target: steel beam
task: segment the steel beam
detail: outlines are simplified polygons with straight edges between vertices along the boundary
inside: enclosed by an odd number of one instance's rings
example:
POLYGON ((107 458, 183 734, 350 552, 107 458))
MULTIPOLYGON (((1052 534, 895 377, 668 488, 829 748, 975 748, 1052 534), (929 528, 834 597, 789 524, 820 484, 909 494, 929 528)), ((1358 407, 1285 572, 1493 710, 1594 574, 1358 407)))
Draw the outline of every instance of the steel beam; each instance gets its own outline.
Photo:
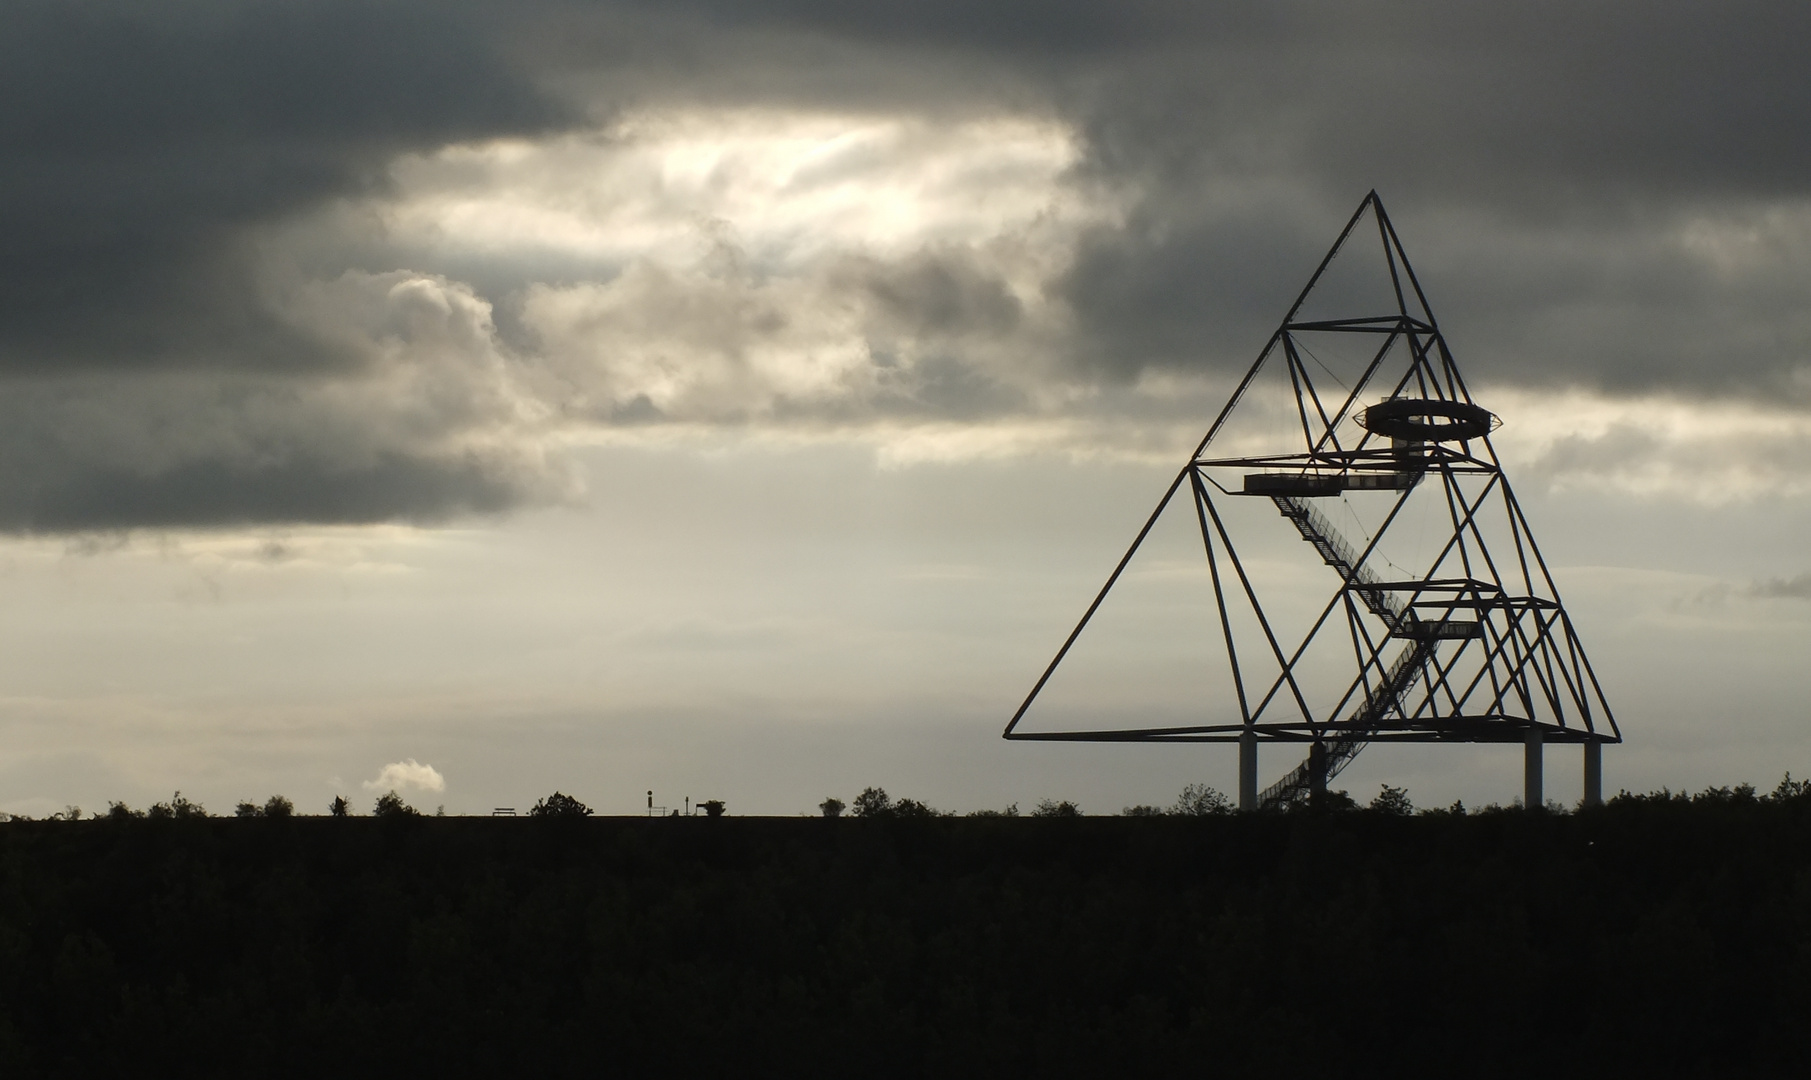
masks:
POLYGON ((1537 726, 1529 726, 1525 740, 1525 784, 1524 807, 1530 810, 1538 810, 1544 806, 1543 789, 1543 731, 1537 726))
POLYGON ((1251 812, 1258 809, 1258 750, 1256 733, 1248 730, 1239 738, 1239 809, 1244 812, 1251 812))

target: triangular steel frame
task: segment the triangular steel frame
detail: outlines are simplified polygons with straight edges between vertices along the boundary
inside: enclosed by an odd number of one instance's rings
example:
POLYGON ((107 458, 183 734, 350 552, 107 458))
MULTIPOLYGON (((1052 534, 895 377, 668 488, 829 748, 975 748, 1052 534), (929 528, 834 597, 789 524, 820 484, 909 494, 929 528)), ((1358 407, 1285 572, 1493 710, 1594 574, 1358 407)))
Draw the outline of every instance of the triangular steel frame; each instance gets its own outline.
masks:
POLYGON ((1473 401, 1383 205, 1374 190, 1366 196, 1094 599, 1005 728, 1004 738, 1024 741, 1179 742, 1281 741, 1311 744, 1309 759, 1261 794, 1264 805, 1292 802, 1318 790, 1369 742, 1620 743, 1619 729, 1490 440, 1497 419, 1473 401), (1173 500, 1184 493, 1193 501, 1241 716, 1239 723, 1047 732, 1020 730, 1021 722, 1173 500), (1267 497, 1341 579, 1318 619, 1293 652, 1278 641, 1222 517, 1220 499, 1267 497), (1396 310, 1353 318, 1297 322, 1297 315, 1369 211, 1375 220, 1396 310), (1303 439, 1298 449, 1255 456, 1212 458, 1205 455, 1267 363, 1286 364, 1303 439), (1452 535, 1426 569, 1406 580, 1383 580, 1365 564, 1417 487, 1442 493, 1452 535), (1322 395, 1303 359, 1302 334, 1370 335, 1380 343, 1359 381, 1337 394, 1322 395), (1312 710, 1297 683, 1297 667, 1317 637, 1343 626, 1351 638, 1354 665, 1348 690, 1331 709, 1312 710), (1352 490, 1399 492, 1388 517, 1362 550, 1346 542, 1315 508, 1315 499, 1352 490), (1242 661, 1228 607, 1248 603, 1263 636, 1242 661), (1499 550, 1493 553, 1480 526, 1493 516, 1499 550), (1246 473, 1236 487, 1223 482, 1230 469, 1246 473), (1384 398, 1367 408, 1360 400, 1382 389, 1384 398))

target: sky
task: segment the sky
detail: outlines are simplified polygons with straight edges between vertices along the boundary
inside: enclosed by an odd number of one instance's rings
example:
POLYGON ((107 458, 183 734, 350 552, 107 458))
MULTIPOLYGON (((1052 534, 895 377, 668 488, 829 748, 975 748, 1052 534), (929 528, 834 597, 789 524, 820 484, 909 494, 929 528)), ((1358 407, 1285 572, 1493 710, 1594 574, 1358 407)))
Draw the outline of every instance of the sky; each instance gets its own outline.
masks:
MULTIPOLYGON (((606 814, 717 797, 735 814, 800 814, 873 785, 956 812, 1067 798, 1093 814, 1170 801, 1189 782, 1237 790, 1231 748, 1003 743, 1000 731, 1361 198, 1378 191, 1478 400, 1504 420, 1494 440, 1627 740, 1604 753, 1607 789, 1698 788, 1811 774, 1811 190, 1811 8, 1785 3, 1193 3, 443 0, 15 0, 0 15, 0 626, 0 812, 36 815, 187 796, 218 812, 281 792, 307 813, 395 788, 420 808, 480 814, 564 790, 606 814)), ((1336 782, 1364 801, 1389 782, 1421 804, 1510 802, 1520 791, 1519 747, 1372 747, 1336 782)), ((1129 609, 1103 621, 1096 688, 1122 686, 1124 708, 1197 707, 1171 625, 1129 609)), ((1254 556, 1279 589, 1325 587, 1328 574, 1280 522, 1274 547, 1254 556)), ((1548 751, 1548 796, 1577 798, 1576 750, 1548 751)), ((1296 762, 1266 750, 1264 783, 1296 762)))

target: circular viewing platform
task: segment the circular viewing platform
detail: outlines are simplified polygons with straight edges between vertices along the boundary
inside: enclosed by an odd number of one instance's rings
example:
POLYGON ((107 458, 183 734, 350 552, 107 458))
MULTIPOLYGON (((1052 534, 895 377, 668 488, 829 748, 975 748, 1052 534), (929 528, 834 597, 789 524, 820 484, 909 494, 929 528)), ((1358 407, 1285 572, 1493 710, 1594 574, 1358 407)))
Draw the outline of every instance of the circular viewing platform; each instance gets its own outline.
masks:
POLYGON ((1410 442, 1444 442, 1468 440, 1485 436, 1501 423, 1495 415, 1479 406, 1464 402, 1438 399, 1392 398, 1364 409, 1360 422, 1363 427, 1374 434, 1410 442))

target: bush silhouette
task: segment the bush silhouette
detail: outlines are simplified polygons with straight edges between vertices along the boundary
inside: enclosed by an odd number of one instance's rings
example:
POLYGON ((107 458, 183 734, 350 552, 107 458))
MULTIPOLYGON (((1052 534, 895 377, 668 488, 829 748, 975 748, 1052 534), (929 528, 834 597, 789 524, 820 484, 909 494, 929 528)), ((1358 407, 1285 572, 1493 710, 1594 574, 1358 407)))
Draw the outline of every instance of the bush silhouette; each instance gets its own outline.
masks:
POLYGON ((1208 785, 1191 783, 1185 786, 1178 798, 1172 812, 1178 815, 1189 816, 1202 816, 1228 814, 1232 811, 1231 803, 1225 795, 1208 785))
MULTIPOLYGON (((1346 790, 1328 790, 1325 795, 1321 809, 1329 811, 1348 811, 1358 809, 1358 804, 1346 790)), ((1315 809, 1311 800, 1296 804, 1297 808, 1306 809, 1315 809)))
MULTIPOLYGON (((1280 1045, 1291 1070, 1338 1074, 1360 1053, 1399 1053, 1403 1073, 1470 1076, 1486 1046, 1490 1071, 1538 1073, 1557 1057, 1649 1075, 1787 1075, 1783 1062, 1805 1058, 1811 986, 1803 975, 1811 868, 1811 791, 1791 786, 1628 795, 1582 812, 1271 813, 1135 822, 880 821, 827 828, 795 817, 676 829, 611 817, 579 827, 498 826, 480 819, 267 827, 223 820, 76 828, 42 821, 0 825, 0 1075, 243 1074, 272 1059, 321 1075, 355 1059, 439 1069, 559 1075, 575 1054, 599 1061, 648 1045, 673 1053, 679 1075, 952 1075, 1035 1056, 1048 1074, 1176 1075, 1218 1056, 1232 1075, 1276 1070, 1280 1045), (1590 1009, 1529 1036, 1529 1011, 1490 1003, 1535 999, 1557 984, 1590 1009), (1277 1001, 1338 1001, 1312 1026, 1277 1001), (1399 1036, 1405 1000, 1416 1012, 1413 1037, 1399 1036)), ((130 806, 102 803, 107 818, 133 818, 130 806)))
POLYGON ((593 810, 576 798, 562 793, 556 790, 552 795, 538 801, 528 812, 529 816, 542 817, 581 818, 592 815, 593 810))
POLYGON ((185 819, 204 818, 208 816, 203 806, 184 797, 180 791, 176 791, 169 803, 155 803, 148 811, 146 816, 153 819, 185 819))
POLYGON ((877 817, 890 816, 892 809, 892 801, 883 788, 870 787, 863 790, 854 800, 853 813, 856 817, 877 817))
POLYGON ((1379 794, 1369 805, 1370 810, 1392 816, 1408 816, 1415 811, 1405 789, 1383 784, 1379 794))
POLYGON ((1046 799, 1041 801, 1032 812, 1031 816, 1045 818, 1073 818, 1083 816, 1082 812, 1077 804, 1067 800, 1055 801, 1046 799))
POLYGON ((826 818, 835 818, 840 817, 846 805, 840 800, 834 797, 829 797, 818 805, 821 815, 826 818))
POLYGON ((939 811, 917 800, 903 798, 896 801, 890 798, 883 788, 869 787, 856 797, 853 810, 855 816, 866 818, 932 818, 942 816, 939 811))
POLYGON ((403 801, 396 791, 392 790, 383 795, 379 796, 374 806, 373 815, 377 817, 400 817, 419 816, 419 811, 403 801))
POLYGON ((1001 810, 995 810, 987 809, 970 812, 967 816, 985 818, 1015 818, 1021 816, 1016 802, 1001 810))
POLYGON ((294 804, 288 799, 280 795, 272 795, 265 803, 263 807, 263 816, 270 818, 287 818, 294 815, 294 804))
POLYGON ((907 798, 903 798, 894 802, 890 809, 890 816, 904 818, 932 818, 941 816, 938 811, 919 801, 907 798))

